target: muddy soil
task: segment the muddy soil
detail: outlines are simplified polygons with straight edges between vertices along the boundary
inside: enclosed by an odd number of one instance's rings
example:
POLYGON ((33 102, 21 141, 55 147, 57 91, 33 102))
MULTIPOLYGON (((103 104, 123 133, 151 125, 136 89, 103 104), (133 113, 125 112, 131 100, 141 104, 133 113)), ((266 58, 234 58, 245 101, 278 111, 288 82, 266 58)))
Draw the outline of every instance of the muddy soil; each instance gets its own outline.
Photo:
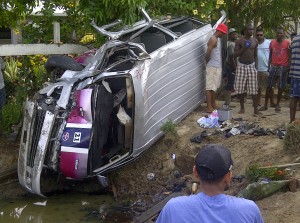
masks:
MULTIPOLYGON (((275 164, 284 164, 294 162, 300 155, 300 150, 297 152, 283 149, 283 140, 277 136, 272 134, 264 136, 242 135, 238 135, 226 138, 224 134, 214 134, 209 136, 201 143, 194 143, 190 142, 190 138, 195 134, 201 133, 204 129, 199 127, 197 120, 204 115, 205 107, 199 107, 181 122, 176 125, 176 135, 166 134, 162 139, 157 142, 135 162, 109 174, 109 178, 113 185, 113 191, 119 198, 146 204, 140 207, 141 211, 150 207, 169 194, 175 191, 182 191, 187 194, 191 193, 191 184, 198 181, 192 176, 192 169, 195 155, 200 148, 209 143, 221 143, 230 148, 234 162, 233 174, 236 176, 244 175, 247 167, 252 164, 266 165, 270 163, 275 164), (147 178, 148 173, 154 173, 154 179, 147 178), (175 160, 171 157, 175 153, 175 160)), ((300 189, 293 193, 287 190, 281 191, 267 198, 256 202, 260 208, 263 216, 266 222, 278 223, 287 222, 300 222, 300 214, 299 210, 300 198, 300 189)), ((240 118, 249 123, 256 123, 259 127, 266 128, 273 130, 284 127, 289 121, 289 110, 288 105, 289 101, 283 101, 282 104, 281 112, 275 112, 274 108, 270 108, 260 117, 253 116, 253 109, 251 105, 251 100, 248 99, 246 105, 246 114, 238 115, 239 105, 236 101, 231 104, 235 106, 232 110, 233 118, 240 118)), ((2 137, 0 144, 0 167, 4 168, 16 165, 18 153, 18 144, 13 142, 9 142, 2 137)), ((0 186, 0 195, 5 196, 22 196, 27 193, 16 183, 11 183, 6 186, 0 186)), ((245 183, 233 182, 232 188, 227 193, 235 195, 241 188, 245 187, 245 183)), ((295 172, 294 177, 300 180, 300 167, 294 167, 295 172)), ((206 129, 210 132, 214 133, 216 129, 206 129)), ((300 119, 300 111, 296 116, 300 119)), ((223 102, 219 102, 220 107, 223 102)))
MULTIPOLYGON (((260 136, 246 135, 238 135, 227 138, 222 134, 212 135, 208 137, 201 143, 193 143, 189 140, 194 134, 201 133, 204 129, 199 127, 197 120, 204 115, 205 107, 200 107, 178 124, 176 128, 177 136, 166 135, 159 141, 137 161, 123 168, 115 173, 115 181, 117 192, 120 196, 126 196, 128 193, 142 199, 155 202, 170 192, 181 189, 188 195, 191 191, 191 186, 192 182, 197 181, 192 174, 192 169, 195 155, 200 148, 209 143, 221 143, 231 149, 234 162, 233 172, 235 176, 244 175, 247 167, 252 164, 266 165, 270 164, 284 164, 293 162, 300 156, 300 152, 284 150, 283 145, 283 140, 275 135, 260 136), (155 177, 153 180, 147 180, 147 174, 154 173, 155 177), (172 153, 176 155, 175 163, 171 157, 172 153)), ((259 206, 262 212, 265 222, 279 223, 286 222, 300 222, 300 214, 299 210, 300 198, 300 191, 298 187, 297 192, 293 193, 287 190, 282 191, 262 200, 256 202, 259 206)), ((259 127, 266 128, 273 130, 283 127, 289 122, 289 101, 282 102, 281 112, 277 113, 272 107, 267 111, 263 112, 264 116, 260 117, 253 116, 253 111, 251 100, 248 99, 246 105, 246 114, 238 115, 239 105, 236 101, 233 104, 233 118, 241 118, 249 123, 255 122, 259 127)), ((247 185, 235 181, 228 193, 236 195, 238 191, 247 185)), ((292 169, 295 169, 294 177, 300 180, 300 167, 292 169)), ((214 133, 215 129, 206 129, 214 133)), ((298 112, 297 117, 300 118, 300 112, 298 112)), ((220 107, 223 102, 219 102, 220 107)))

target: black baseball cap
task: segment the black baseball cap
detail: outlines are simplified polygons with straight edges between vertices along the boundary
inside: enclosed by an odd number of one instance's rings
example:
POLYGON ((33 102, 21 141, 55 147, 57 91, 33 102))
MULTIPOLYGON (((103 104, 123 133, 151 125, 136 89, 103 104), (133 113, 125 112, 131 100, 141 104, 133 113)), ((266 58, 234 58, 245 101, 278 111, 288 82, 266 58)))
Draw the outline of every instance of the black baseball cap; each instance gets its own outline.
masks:
POLYGON ((221 179, 224 176, 231 170, 233 163, 231 156, 231 152, 227 148, 220 144, 209 144, 204 147, 204 148, 200 150, 196 156, 195 163, 198 174, 200 178, 206 181, 212 181, 221 179))

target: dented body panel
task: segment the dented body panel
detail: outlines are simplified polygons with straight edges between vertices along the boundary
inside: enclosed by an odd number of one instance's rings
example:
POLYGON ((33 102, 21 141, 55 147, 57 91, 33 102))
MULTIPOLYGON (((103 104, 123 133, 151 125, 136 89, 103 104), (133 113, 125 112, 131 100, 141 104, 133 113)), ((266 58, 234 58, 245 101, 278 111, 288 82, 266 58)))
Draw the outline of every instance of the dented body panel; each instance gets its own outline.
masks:
MULTIPOLYGON (((113 38, 96 51, 82 71, 74 71, 66 70, 59 80, 46 86, 38 92, 34 99, 28 100, 26 104, 21 140, 18 169, 19 181, 30 192, 41 195, 40 184, 40 178, 43 168, 62 173, 66 178, 79 179, 101 175, 136 159, 158 139, 163 135, 160 129, 161 125, 170 118, 175 124, 180 121, 205 100, 205 55, 207 43, 213 32, 212 26, 191 18, 181 18, 156 22, 148 18, 130 28, 126 27, 118 33, 106 31, 109 26, 103 27, 98 27, 101 32, 113 38)), ((222 22, 224 15, 217 23, 222 22)))

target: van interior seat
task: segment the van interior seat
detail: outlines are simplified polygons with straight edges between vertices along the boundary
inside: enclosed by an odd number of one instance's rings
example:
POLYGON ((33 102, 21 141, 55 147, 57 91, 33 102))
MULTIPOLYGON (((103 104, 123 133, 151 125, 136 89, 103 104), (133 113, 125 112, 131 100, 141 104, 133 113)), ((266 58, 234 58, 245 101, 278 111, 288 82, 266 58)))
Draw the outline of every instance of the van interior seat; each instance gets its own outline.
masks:
POLYGON ((151 53, 161 47, 167 43, 165 35, 162 33, 150 33, 146 32, 141 34, 141 41, 145 46, 146 51, 149 53, 151 53))

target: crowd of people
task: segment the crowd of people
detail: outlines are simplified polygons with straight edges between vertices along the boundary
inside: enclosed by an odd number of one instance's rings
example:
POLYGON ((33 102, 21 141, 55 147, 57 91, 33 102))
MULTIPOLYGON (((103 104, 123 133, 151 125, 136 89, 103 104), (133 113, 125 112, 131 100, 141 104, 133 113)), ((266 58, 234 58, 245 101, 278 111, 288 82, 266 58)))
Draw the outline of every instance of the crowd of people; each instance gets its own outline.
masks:
POLYGON ((230 107, 231 97, 231 93, 235 92, 239 100, 240 104, 239 114, 245 113, 245 98, 247 94, 252 97, 254 111, 254 115, 262 115, 262 111, 267 111, 270 102, 270 107, 274 107, 276 112, 280 112, 281 109, 280 104, 284 90, 286 89, 287 83, 290 83, 290 95, 291 99, 290 106, 290 122, 294 121, 297 108, 297 103, 300 91, 298 80, 300 77, 299 44, 299 36, 295 33, 291 33, 291 40, 285 39, 286 33, 282 27, 276 28, 276 38, 272 40, 268 40, 265 36, 264 30, 258 26, 255 33, 252 25, 246 25, 241 33, 241 37, 238 39, 238 31, 234 28, 227 29, 226 24, 219 24, 215 32, 208 42, 208 46, 206 54, 206 88, 207 112, 212 112, 216 107, 215 98, 216 91, 220 86, 222 78, 222 66, 220 48, 216 46, 220 43, 220 39, 228 33, 225 68, 223 79, 226 81, 224 95, 225 101, 224 106, 230 107), (261 97, 264 90, 265 92, 265 99, 263 105, 261 97), (274 97, 274 89, 277 88, 277 97, 275 101, 274 97))
MULTIPOLYGON (((275 108, 275 111, 280 111, 280 102, 283 91, 289 80, 290 86, 290 122, 294 121, 298 103, 300 102, 300 35, 293 34, 291 42, 285 39, 285 33, 283 28, 277 28, 276 33, 276 39, 270 41, 265 38, 264 31, 260 28, 256 29, 255 36, 253 26, 249 25, 245 26, 242 32, 242 37, 238 38, 238 31, 234 28, 227 29, 226 24, 219 24, 216 28, 215 32, 208 42, 208 46, 206 54, 206 84, 207 112, 212 112, 216 107, 215 97, 216 91, 220 86, 222 78, 222 66, 220 48, 220 39, 228 33, 227 49, 227 53, 224 76, 226 81, 225 90, 225 105, 230 106, 232 92, 236 92, 240 101, 240 108, 239 113, 245 113, 244 101, 246 94, 252 96, 254 111, 254 115, 261 115, 261 111, 266 111, 270 100, 270 106, 275 108), (261 95, 263 90, 265 90, 265 98, 264 105, 261 106, 261 95), (278 86, 277 100, 274 102, 274 88, 278 86)), ((183 196, 171 199, 163 208, 156 222, 158 223, 171 222, 225 222, 245 222, 260 223, 264 222, 260 211, 258 207, 253 201, 223 194, 228 189, 232 175, 232 167, 233 163, 229 149, 219 144, 209 144, 200 150, 196 156, 193 171, 195 177, 199 179, 201 192, 190 196, 183 196)))

